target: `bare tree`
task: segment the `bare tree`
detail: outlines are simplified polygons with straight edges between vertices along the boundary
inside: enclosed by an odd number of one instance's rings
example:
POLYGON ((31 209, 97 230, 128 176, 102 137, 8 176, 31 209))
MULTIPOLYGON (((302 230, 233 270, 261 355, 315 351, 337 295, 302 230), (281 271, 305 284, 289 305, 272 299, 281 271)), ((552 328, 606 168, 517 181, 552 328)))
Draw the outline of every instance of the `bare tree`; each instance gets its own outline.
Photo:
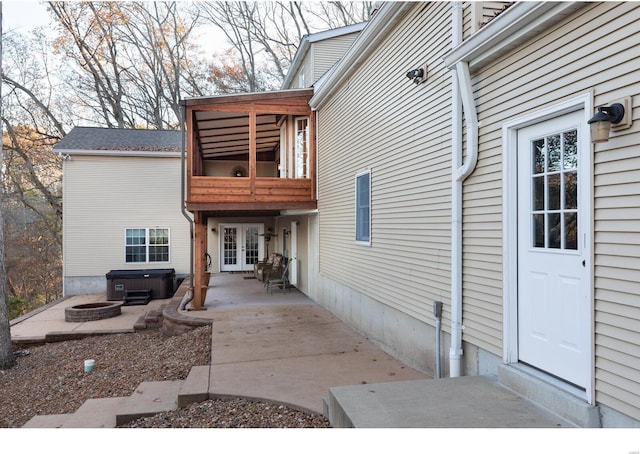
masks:
POLYGON ((181 2, 49 2, 49 8, 59 25, 60 33, 55 43, 57 51, 75 65, 66 75, 68 89, 88 112, 92 112, 96 122, 111 127, 129 128, 144 127, 159 129, 177 128, 180 111, 179 100, 187 96, 200 96, 207 91, 206 65, 198 63, 197 48, 189 39, 199 18, 180 10, 181 2))
POLYGON ((143 118, 153 126, 160 129, 176 128, 181 114, 180 100, 183 95, 202 96, 206 87, 206 80, 204 72, 198 73, 199 64, 190 57, 196 52, 196 46, 190 44, 189 39, 197 22, 197 17, 191 19, 187 22, 184 15, 179 14, 177 2, 154 2, 149 6, 142 3, 122 3, 122 12, 129 18, 123 25, 122 48, 128 60, 137 64, 124 67, 123 70, 133 89, 130 94, 132 99, 131 107, 139 118, 143 118))
POLYGON ((108 127, 131 127, 135 125, 135 121, 123 105, 125 92, 124 83, 118 63, 118 53, 116 25, 123 20, 118 7, 111 2, 49 2, 49 7, 63 30, 56 42, 56 49, 71 61, 75 61, 82 72, 77 72, 74 77, 67 76, 68 87, 77 87, 78 102, 82 102, 86 108, 95 112, 105 121, 108 127))
MULTIPOLYGON (((5 249, 4 228, 4 219, 2 207, 0 203, 0 370, 5 370, 11 368, 15 363, 15 358, 12 348, 10 326, 8 312, 7 283, 6 274, 5 249)), ((0 1, 0 70, 2 59, 2 4, 0 1)), ((2 163, 3 153, 2 141, 0 141, 0 163, 2 163)), ((2 106, 0 103, 0 117, 2 114, 2 106)), ((0 86, 0 98, 2 94, 1 85, 0 86)))
POLYGON ((299 44, 304 36, 314 32, 353 24, 368 20, 371 2, 285 2, 206 1, 197 3, 201 13, 202 21, 213 25, 223 32, 235 51, 248 81, 249 92, 278 88, 284 79, 297 50, 299 44))
POLYGON ((2 80, 3 84, 1 125, 4 132, 2 136, 3 155, 2 160, 3 177, 1 183, 5 261, 2 275, 5 280, 6 296, 9 306, 9 317, 13 317, 58 298, 61 294, 62 201, 61 194, 61 162, 51 147, 66 134, 72 109, 65 108, 62 97, 58 96, 59 86, 53 75, 59 70, 49 60, 50 44, 43 33, 36 31, 28 39, 11 33, 2 37, 4 46, 2 80))

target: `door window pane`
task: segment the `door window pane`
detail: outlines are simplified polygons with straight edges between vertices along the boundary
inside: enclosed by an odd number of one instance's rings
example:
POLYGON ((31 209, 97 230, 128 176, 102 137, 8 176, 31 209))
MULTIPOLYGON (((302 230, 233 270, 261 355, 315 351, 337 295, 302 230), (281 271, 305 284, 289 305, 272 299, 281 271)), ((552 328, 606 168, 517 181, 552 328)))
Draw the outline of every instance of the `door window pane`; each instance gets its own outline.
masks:
POLYGON ((225 265, 237 265, 237 229, 233 227, 228 227, 224 229, 223 258, 225 265))
POLYGON ((565 209, 577 209, 578 205, 577 200, 577 193, 578 189, 577 180, 577 172, 568 172, 564 174, 564 181, 565 209))
POLYGON ((545 206, 544 204, 545 176, 538 177, 533 177, 533 192, 534 190, 533 199, 534 201, 533 206, 535 211, 539 211, 544 210, 545 206))
POLYGON ((561 232, 560 213, 551 213, 547 215, 548 227, 548 241, 549 239, 548 247, 550 248, 559 249, 561 246, 561 232))
POLYGON ((258 227, 249 227, 246 229, 245 248, 246 253, 245 256, 245 265, 252 265, 259 261, 258 227))
POLYGON ((563 166, 564 169, 577 169, 577 130, 574 130, 563 133, 564 143, 563 166))
POLYGON ((564 239, 565 243, 565 249, 577 250, 577 238, 578 226, 577 215, 576 211, 571 213, 565 213, 565 223, 564 227, 565 237, 564 239))
POLYGON ((535 247, 545 247, 545 237, 544 218, 544 214, 534 214, 533 217, 534 244, 535 247))
POLYGON ((577 249, 578 227, 578 187, 577 177, 578 155, 578 143, 577 130, 573 129, 531 141, 531 185, 532 195, 531 199, 532 223, 533 232, 532 239, 533 246, 539 248, 566 249, 577 249))
POLYGON ((560 209, 560 199, 561 195, 560 186, 560 175, 558 174, 548 175, 548 210, 556 210, 560 209))
POLYGON ((547 171, 551 172, 555 171, 560 170, 561 164, 561 148, 560 135, 555 135, 547 137, 547 171))
POLYGON ((533 159, 534 167, 533 173, 538 174, 543 173, 545 169, 545 144, 545 139, 539 139, 532 142, 533 159))

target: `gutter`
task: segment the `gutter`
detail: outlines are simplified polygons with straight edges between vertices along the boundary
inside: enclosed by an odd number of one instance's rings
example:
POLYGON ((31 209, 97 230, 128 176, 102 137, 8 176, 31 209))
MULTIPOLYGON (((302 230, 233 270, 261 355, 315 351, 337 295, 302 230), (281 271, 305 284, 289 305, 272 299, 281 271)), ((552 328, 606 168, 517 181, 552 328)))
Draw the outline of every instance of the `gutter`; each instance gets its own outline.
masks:
MULTIPOLYGON (((458 61, 452 69, 452 193, 451 250, 451 341, 449 357, 450 361, 450 377, 461 377, 461 362, 463 354, 462 345, 462 333, 463 329, 462 318, 462 230, 463 224, 462 201, 463 183, 476 167, 478 156, 478 124, 476 108, 474 101, 468 62, 458 61), (463 150, 462 112, 464 112, 466 123, 467 152, 466 161, 462 164, 463 150)), ((454 49, 462 40, 462 24, 463 8, 461 2, 454 2, 452 8, 452 44, 454 49)))
POLYGON ((446 66, 451 67, 457 62, 462 61, 468 62, 469 68, 473 70, 483 66, 499 56, 509 51, 524 41, 539 34, 553 24, 559 22, 569 15, 584 6, 586 2, 573 2, 569 1, 553 2, 538 2, 518 1, 470 36, 462 43, 453 42, 453 49, 444 59, 446 66))
POLYGON ((462 43, 462 19, 463 9, 462 2, 454 2, 452 8, 452 50, 444 59, 445 64, 452 72, 453 85, 452 130, 453 139, 452 148, 452 218, 451 233, 452 253, 450 377, 459 377, 461 373, 462 343, 462 332, 464 328, 462 321, 462 190, 464 181, 474 171, 478 157, 478 123, 469 70, 480 68, 509 51, 523 41, 538 34, 583 6, 585 2, 517 2, 468 38, 462 43), (466 122, 467 160, 462 165, 462 121, 459 111, 460 100, 460 96, 466 122))
POLYGON ((193 220, 186 211, 185 178, 186 131, 185 132, 186 114, 186 102, 182 99, 181 104, 182 115, 181 128, 182 145, 181 156, 181 211, 183 215, 189 223, 190 229, 190 279, 188 291, 179 306, 178 310, 184 310, 187 305, 193 300, 194 296, 194 225, 193 220))
POLYGON ((114 150, 110 150, 106 149, 102 150, 80 149, 57 149, 54 151, 58 153, 62 156, 66 155, 71 156, 107 156, 130 157, 154 157, 173 158, 177 158, 181 156, 181 152, 177 151, 158 151, 114 150))

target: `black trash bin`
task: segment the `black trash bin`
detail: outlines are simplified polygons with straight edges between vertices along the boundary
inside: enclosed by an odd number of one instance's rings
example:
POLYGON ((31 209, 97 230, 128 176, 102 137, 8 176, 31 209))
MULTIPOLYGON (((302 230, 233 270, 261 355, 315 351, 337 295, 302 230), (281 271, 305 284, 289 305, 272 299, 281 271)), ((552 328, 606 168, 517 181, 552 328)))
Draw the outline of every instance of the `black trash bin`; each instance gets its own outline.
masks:
POLYGON ((154 299, 161 299, 170 298, 174 294, 175 269, 142 269, 140 270, 111 270, 106 274, 107 284, 107 300, 122 300, 128 291, 136 291, 151 290, 151 297, 154 299))

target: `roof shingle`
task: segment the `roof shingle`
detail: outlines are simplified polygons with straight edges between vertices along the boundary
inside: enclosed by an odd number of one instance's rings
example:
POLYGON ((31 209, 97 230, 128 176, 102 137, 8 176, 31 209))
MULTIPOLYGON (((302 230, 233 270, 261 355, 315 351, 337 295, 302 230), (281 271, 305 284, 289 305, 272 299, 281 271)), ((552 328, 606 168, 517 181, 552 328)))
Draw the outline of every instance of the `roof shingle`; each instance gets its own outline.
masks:
POLYGON ((89 127, 74 127, 67 135, 54 146, 54 151, 92 150, 135 151, 149 151, 180 152, 182 148, 181 131, 168 130, 124 129, 89 127))

